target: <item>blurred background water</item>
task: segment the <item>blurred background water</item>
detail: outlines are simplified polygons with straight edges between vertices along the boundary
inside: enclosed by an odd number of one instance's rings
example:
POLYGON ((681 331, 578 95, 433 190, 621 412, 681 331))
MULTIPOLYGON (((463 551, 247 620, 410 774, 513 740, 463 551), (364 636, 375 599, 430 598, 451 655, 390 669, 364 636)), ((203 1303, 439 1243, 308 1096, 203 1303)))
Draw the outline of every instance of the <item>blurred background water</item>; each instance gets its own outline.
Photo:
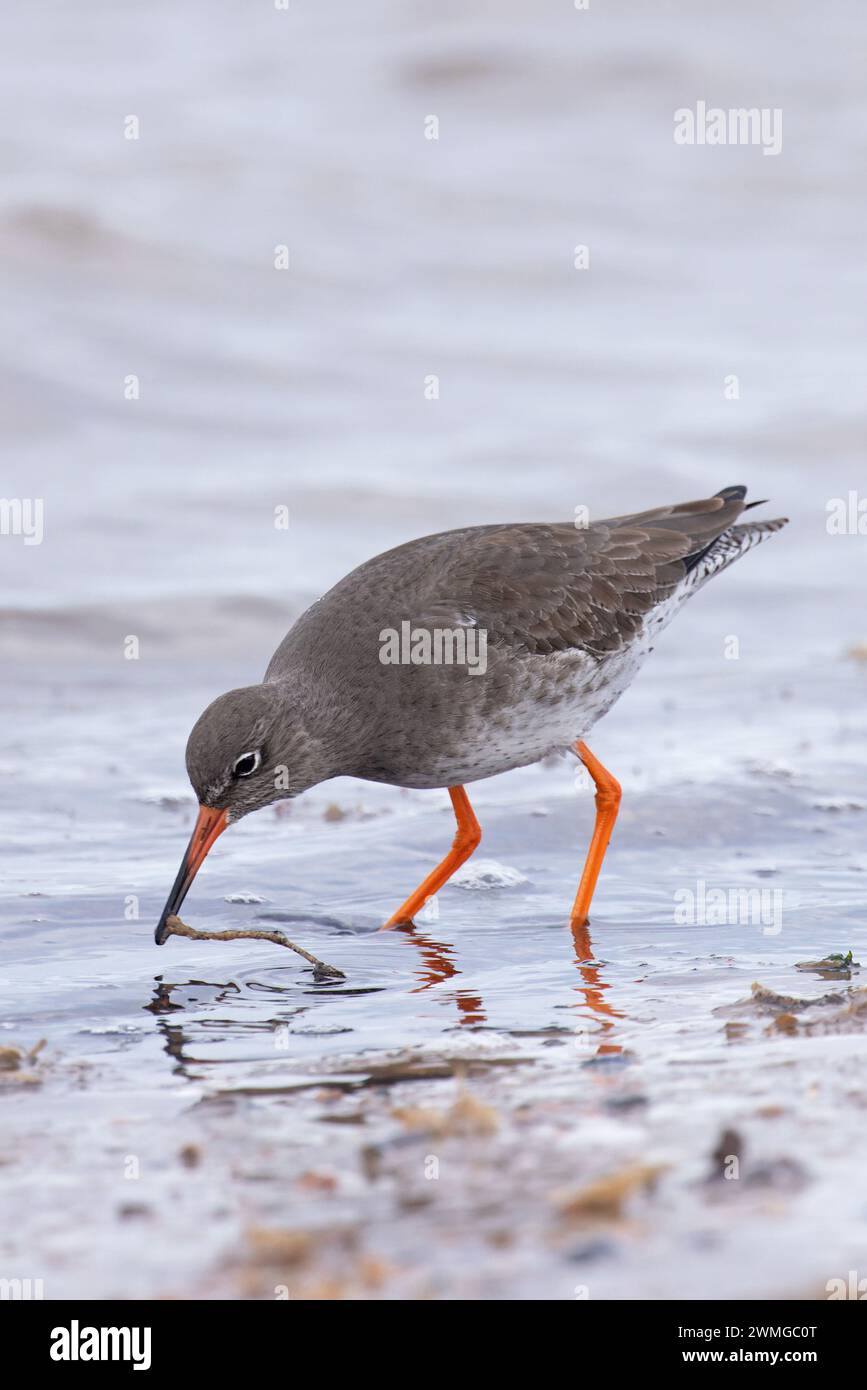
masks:
MULTIPOLYGON (((865 11, 851 0, 818 12, 783 5, 490 3, 249 6, 237 0, 126 8, 91 0, 24 7, 6 19, 0 217, 3 497, 44 499, 43 544, 2 535, 2 1011, 10 1046, 48 1039, 36 1081, 3 1095, 1 1274, 45 1276, 49 1294, 270 1293, 272 1269, 250 1225, 351 1227, 372 1265, 318 1246, 291 1266, 296 1295, 570 1297, 592 1264, 594 1296, 755 1296, 819 1290, 864 1248, 862 1039, 848 1014, 826 1031, 755 1033, 734 1058, 718 1010, 736 1008, 756 977, 786 995, 824 996, 831 986, 793 964, 864 943, 865 665, 845 655, 867 639, 864 533, 830 534, 828 504, 864 487, 865 11), (741 481, 793 524, 688 604, 594 744, 627 793, 594 914, 595 965, 583 963, 563 925, 592 819, 592 801, 564 762, 479 786, 486 855, 527 877, 514 887, 444 890, 433 944, 370 934, 451 837, 444 796, 338 782, 246 822, 219 844, 187 905, 197 925, 240 924, 264 911, 298 919, 293 934, 348 972, 347 990, 320 987, 262 946, 152 945, 151 933, 192 822, 182 753, 190 725, 215 693, 258 679, 291 618, 354 564, 415 534, 478 522, 599 517, 706 494, 741 481), (308 1091, 249 1101, 268 1078, 305 1086, 395 1051, 442 1059, 457 1028, 500 1136, 446 1134, 455 1177, 414 1208, 417 1144, 383 1174, 365 1169, 362 1140, 390 1146, 409 1124, 370 1073, 353 1123, 325 1124, 308 1091), (659 1161, 675 1173, 639 1221, 563 1239, 556 1195, 618 1165, 659 1161), (784 895, 783 931, 675 924, 674 895, 702 880, 736 888, 771 883, 784 895), (696 104, 781 108, 783 148, 676 146, 673 111, 696 104), (723 1126, 737 1125, 772 1176, 720 1207, 701 1183, 723 1126), (176 1159, 181 1132, 213 1162, 206 1184, 176 1159), (510 1218, 488 1230, 491 1194, 510 1218), (304 1186, 324 1154, 336 1171, 304 1186)), ((448 1113, 458 1083, 444 1074, 406 1084, 448 1113)))

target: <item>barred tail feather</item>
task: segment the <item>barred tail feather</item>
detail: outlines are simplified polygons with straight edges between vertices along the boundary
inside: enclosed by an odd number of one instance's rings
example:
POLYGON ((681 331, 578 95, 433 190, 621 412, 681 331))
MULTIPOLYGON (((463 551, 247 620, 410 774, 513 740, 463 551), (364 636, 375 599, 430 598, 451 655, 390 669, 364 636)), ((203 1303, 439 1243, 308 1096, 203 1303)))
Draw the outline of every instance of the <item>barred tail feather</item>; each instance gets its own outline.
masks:
POLYGON ((787 524, 788 517, 733 525, 721 535, 701 556, 688 574, 688 582, 691 588, 701 587, 709 579, 726 568, 748 551, 787 524))

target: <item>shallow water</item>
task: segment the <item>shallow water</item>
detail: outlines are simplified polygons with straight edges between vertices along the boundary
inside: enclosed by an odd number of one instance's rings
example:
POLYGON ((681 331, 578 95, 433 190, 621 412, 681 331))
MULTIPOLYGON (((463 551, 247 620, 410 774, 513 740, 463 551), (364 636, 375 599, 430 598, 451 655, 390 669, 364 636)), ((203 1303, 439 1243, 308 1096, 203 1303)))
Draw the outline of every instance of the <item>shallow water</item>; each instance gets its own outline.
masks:
POLYGON ((856 58, 866 19, 853 3, 814 34, 787 6, 727 6, 727 23, 670 6, 570 13, 560 6, 403 7, 250 16, 240 7, 150 5, 146 18, 90 1, 90 39, 70 68, 61 55, 82 18, 58 9, 50 33, 27 11, 11 27, 15 128, 5 134, 11 176, 0 207, 0 246, 10 275, 2 341, 7 448, 3 493, 45 498, 43 545, 3 536, 2 843, 0 1046, 45 1047, 0 1076, 0 1277, 43 1278, 46 1296, 459 1297, 823 1297, 827 1281, 864 1267, 864 1057, 863 972, 838 981, 794 966, 851 950, 866 963, 867 666, 845 654, 866 639, 864 535, 829 535, 826 503, 863 485, 863 221, 853 177, 867 114, 856 58), (184 908, 198 928, 271 923, 346 972, 346 982, 316 984, 303 961, 264 943, 153 943, 152 932, 194 818, 182 753, 190 724, 215 693, 258 677, 292 616, 351 565, 415 533, 477 521, 617 513, 742 481, 793 524, 692 600, 591 745, 624 784, 623 808, 595 904, 589 941, 565 925, 592 822, 592 792, 565 759, 476 785, 472 796, 486 835, 478 857, 524 876, 509 886, 447 887, 415 933, 375 931, 452 838, 447 797, 339 780, 243 823, 219 841, 184 908), (784 151, 675 149, 670 113, 705 90, 720 103, 783 105, 784 151), (722 924, 700 920, 711 890, 727 894, 722 924), (142 140, 123 142, 118 114, 139 110, 142 140), (570 264, 576 241, 590 243, 593 269, 582 278, 570 264), (291 244, 289 279, 270 268, 274 245, 291 244), (724 400, 722 377, 740 374, 741 399, 724 400), (141 400, 123 400, 123 377, 140 375, 141 400), (426 113, 440 113, 440 141, 422 137, 426 113), (422 379, 440 375, 440 400, 424 400, 422 379), (750 994, 754 981, 796 1004, 750 994), (732 1150, 739 1178, 717 1175, 732 1150))

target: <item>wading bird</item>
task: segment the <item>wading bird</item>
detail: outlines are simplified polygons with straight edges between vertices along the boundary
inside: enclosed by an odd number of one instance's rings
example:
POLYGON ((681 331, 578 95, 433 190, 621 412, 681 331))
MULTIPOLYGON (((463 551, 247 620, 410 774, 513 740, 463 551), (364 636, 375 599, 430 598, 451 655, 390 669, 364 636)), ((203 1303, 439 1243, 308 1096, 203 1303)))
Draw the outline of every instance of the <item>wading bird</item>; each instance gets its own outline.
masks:
POLYGON ((476 849, 482 835, 464 785, 536 761, 557 749, 572 748, 596 785, 596 822, 571 915, 572 927, 584 927, 620 802, 620 785, 590 751, 583 739, 630 684, 656 637, 686 599, 712 577, 785 524, 785 519, 738 523, 748 505, 744 486, 732 486, 704 499, 595 522, 581 529, 570 523, 489 525, 453 530, 408 542, 368 561, 350 573, 299 618, 279 645, 261 683, 223 693, 205 710, 191 732, 186 751, 187 771, 200 805, 197 822, 155 934, 158 945, 167 938, 166 919, 177 913, 210 847, 227 826, 253 811, 339 775, 413 788, 448 788, 457 821, 457 832, 450 852, 384 925, 406 924, 476 849), (404 633, 406 623, 413 637, 404 660, 383 659, 385 634, 404 633), (429 640, 442 633, 464 635, 462 646, 429 640), (475 653, 473 663, 448 658, 461 650, 475 653))

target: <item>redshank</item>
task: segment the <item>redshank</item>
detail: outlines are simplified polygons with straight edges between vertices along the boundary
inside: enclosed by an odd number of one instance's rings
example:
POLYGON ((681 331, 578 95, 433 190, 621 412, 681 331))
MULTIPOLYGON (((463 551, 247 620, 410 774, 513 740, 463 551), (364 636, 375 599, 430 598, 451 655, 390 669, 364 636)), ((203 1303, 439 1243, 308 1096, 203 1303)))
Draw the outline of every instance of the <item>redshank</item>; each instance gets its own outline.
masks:
POLYGON ((783 525, 784 519, 735 524, 748 505, 744 486, 731 486, 708 498, 577 526, 569 523, 488 525, 453 530, 408 542, 368 561, 345 577, 296 621, 273 656, 261 683, 223 693, 205 710, 191 731, 186 752, 187 770, 199 803, 198 819, 155 934, 158 945, 167 938, 166 919, 177 913, 206 854, 226 827, 247 814, 339 775, 413 788, 448 788, 458 830, 450 852, 384 925, 407 924, 473 852, 482 836, 464 785, 538 760, 553 751, 572 748, 596 784, 596 822, 570 918, 574 928, 584 926, 620 803, 620 785, 587 748, 584 738, 631 682, 660 630, 692 592, 783 525))

